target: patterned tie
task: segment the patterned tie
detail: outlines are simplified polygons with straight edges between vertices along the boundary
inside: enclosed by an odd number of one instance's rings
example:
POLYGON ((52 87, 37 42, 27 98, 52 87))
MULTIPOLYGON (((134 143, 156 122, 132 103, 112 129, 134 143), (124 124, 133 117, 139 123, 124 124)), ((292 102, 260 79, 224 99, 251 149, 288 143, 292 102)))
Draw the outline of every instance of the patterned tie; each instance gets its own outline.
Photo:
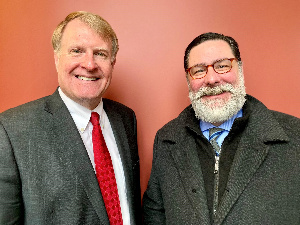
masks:
POLYGON ((105 205, 109 220, 111 225, 121 225, 123 224, 120 204, 117 186, 113 167, 110 155, 103 136, 99 122, 99 114, 95 112, 92 112, 90 120, 93 126, 92 136, 94 156, 95 160, 95 164, 96 174, 105 205))
POLYGON ((216 140, 217 140, 220 135, 221 135, 224 130, 225 129, 219 128, 214 127, 209 129, 209 141, 213 147, 215 151, 217 157, 218 156, 220 155, 220 151, 221 149, 216 140))

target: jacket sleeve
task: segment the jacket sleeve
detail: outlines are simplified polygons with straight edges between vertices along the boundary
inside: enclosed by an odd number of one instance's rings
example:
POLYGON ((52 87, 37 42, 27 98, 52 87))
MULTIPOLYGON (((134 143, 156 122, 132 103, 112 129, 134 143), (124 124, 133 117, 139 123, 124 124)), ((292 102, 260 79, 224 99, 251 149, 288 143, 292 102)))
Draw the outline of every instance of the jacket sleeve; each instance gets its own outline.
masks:
POLYGON ((21 189, 21 183, 15 158, 14 159, 13 149, 8 136, 2 124, 0 122, 0 224, 21 224, 23 220, 23 207, 21 189))
POLYGON ((157 151, 159 151, 158 136, 156 136, 154 144, 153 157, 152 168, 150 178, 148 184, 147 189, 144 194, 143 199, 143 214, 144 224, 162 225, 166 224, 166 221, 164 205, 161 191, 160 187, 160 183, 157 175, 159 167, 156 165, 157 151))

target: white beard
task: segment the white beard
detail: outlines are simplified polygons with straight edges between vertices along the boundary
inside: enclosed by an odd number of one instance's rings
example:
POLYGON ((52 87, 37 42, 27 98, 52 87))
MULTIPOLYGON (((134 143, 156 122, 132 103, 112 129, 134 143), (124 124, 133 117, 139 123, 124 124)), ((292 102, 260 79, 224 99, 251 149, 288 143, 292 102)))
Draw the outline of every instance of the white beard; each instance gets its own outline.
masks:
POLYGON ((216 123, 223 122, 229 119, 237 113, 243 106, 246 100, 245 98, 246 94, 244 82, 244 78, 242 68, 243 67, 239 66, 239 85, 235 88, 230 84, 226 84, 218 86, 212 88, 206 87, 200 88, 195 94, 190 87, 189 96, 191 102, 197 118, 210 123, 216 123), (221 99, 204 100, 200 97, 207 95, 216 95, 225 91, 231 93, 229 100, 221 99))

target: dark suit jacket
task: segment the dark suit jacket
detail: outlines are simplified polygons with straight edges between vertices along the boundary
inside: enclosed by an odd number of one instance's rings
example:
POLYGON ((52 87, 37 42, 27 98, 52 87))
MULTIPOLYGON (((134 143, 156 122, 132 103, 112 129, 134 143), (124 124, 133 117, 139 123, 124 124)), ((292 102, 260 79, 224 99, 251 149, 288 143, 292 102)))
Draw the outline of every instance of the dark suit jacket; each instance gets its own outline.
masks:
MULTIPOLYGON (((198 156, 197 147, 197 142, 205 142, 209 143, 203 135, 199 127, 199 122, 195 117, 193 109, 189 106, 175 119, 158 131, 154 145, 154 154, 151 174, 147 189, 144 195, 143 204, 145 223, 159 225, 165 224, 178 225, 188 224, 193 225, 224 224, 232 225, 236 224, 249 225, 296 225, 300 224, 300 119, 285 114, 269 110, 260 102, 251 96, 247 96, 247 102, 250 112, 246 126, 240 136, 236 151, 228 177, 226 189, 220 201, 215 222, 211 221, 201 164, 198 156)), ((232 129, 223 142, 231 143, 237 135, 232 129)))
MULTIPOLYGON (((72 118, 57 91, 53 95, 28 103, 0 114, 0 224, 31 224, 36 225, 45 224, 66 224, 70 225, 79 224, 103 224, 108 225, 109 223, 101 193, 93 168, 80 135, 72 118)), ((131 214, 132 224, 140 224, 140 204, 139 161, 137 146, 136 120, 134 112, 124 105, 107 99, 103 99, 105 111, 109 118, 122 160, 127 186, 127 194, 131 214)))

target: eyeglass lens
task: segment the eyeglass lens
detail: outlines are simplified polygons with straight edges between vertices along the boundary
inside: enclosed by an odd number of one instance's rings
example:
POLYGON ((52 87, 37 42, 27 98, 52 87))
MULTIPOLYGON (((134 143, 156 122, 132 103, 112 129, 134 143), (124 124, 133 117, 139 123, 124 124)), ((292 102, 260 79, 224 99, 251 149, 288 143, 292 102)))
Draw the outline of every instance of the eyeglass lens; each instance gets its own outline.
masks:
POLYGON ((205 65, 197 65, 191 68, 190 70, 190 74, 191 74, 193 78, 198 79, 196 78, 201 78, 205 76, 207 72, 209 66, 212 66, 215 72, 220 74, 225 73, 231 70, 232 66, 232 63, 230 59, 223 59, 225 60, 218 61, 211 65, 203 66, 205 65))

